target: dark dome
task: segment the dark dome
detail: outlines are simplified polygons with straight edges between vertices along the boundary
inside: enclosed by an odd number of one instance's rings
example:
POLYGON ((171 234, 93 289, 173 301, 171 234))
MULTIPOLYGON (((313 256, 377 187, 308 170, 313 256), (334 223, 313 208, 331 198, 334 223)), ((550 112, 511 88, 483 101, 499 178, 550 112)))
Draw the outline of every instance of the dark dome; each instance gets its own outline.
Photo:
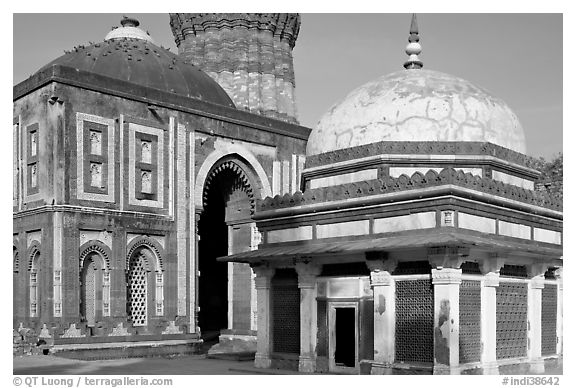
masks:
POLYGON ((129 82, 143 86, 198 99, 208 102, 226 106, 235 107, 231 99, 220 85, 206 74, 193 65, 184 62, 178 56, 163 48, 157 46, 149 41, 141 39, 124 37, 93 44, 89 46, 80 46, 44 66, 40 71, 55 65, 65 66, 129 82))

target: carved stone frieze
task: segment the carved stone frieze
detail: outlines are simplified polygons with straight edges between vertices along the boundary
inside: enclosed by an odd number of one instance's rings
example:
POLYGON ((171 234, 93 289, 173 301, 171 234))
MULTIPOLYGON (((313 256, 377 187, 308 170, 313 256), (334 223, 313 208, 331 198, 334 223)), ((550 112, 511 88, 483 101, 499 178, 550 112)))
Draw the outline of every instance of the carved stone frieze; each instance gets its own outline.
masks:
POLYGON ((257 200, 257 211, 265 211, 346 199, 368 197, 373 195, 415 190, 440 186, 451 185, 484 193, 557 211, 562 211, 562 201, 545 192, 528 190, 515 185, 507 184, 486 177, 482 177, 451 168, 446 168, 438 172, 430 170, 424 174, 416 172, 409 177, 404 174, 397 178, 389 177, 385 178, 306 190, 304 193, 298 192, 293 194, 277 195, 273 198, 269 197, 263 200, 257 200))

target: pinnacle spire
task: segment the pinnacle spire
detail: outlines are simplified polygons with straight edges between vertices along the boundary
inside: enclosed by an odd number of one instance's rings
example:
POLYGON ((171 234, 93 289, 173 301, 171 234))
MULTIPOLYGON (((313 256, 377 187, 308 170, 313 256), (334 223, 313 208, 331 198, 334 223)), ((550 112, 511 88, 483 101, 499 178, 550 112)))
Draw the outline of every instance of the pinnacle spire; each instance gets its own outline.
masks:
POLYGON ((404 64, 405 69, 420 69, 423 67, 423 63, 418 56, 421 52, 422 48, 419 42, 419 36, 417 19, 415 12, 412 16, 410 28, 409 43, 406 47, 406 54, 410 57, 404 64))

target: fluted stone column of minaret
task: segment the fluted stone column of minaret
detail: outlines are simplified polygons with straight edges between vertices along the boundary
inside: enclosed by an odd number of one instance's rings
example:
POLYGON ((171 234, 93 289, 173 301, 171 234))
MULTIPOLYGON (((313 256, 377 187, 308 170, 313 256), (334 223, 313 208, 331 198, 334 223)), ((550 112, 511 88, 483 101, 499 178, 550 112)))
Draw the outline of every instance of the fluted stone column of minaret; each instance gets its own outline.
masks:
POLYGON ((300 27, 300 16, 296 14, 254 14, 208 13, 204 14, 186 13, 170 14, 170 23, 180 56, 185 60, 199 67, 219 83, 229 93, 237 108, 298 124, 295 100, 295 85, 292 52, 300 27))

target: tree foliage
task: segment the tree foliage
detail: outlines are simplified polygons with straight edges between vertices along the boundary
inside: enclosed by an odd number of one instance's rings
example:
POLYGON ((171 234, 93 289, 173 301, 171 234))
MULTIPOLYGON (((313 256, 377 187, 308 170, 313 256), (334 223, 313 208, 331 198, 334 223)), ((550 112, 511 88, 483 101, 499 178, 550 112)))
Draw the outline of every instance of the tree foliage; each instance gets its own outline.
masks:
POLYGON ((541 167, 538 169, 543 173, 537 182, 537 189, 547 191, 552 195, 563 199, 563 154, 560 152, 549 161, 548 161, 541 157, 540 162, 541 167))

